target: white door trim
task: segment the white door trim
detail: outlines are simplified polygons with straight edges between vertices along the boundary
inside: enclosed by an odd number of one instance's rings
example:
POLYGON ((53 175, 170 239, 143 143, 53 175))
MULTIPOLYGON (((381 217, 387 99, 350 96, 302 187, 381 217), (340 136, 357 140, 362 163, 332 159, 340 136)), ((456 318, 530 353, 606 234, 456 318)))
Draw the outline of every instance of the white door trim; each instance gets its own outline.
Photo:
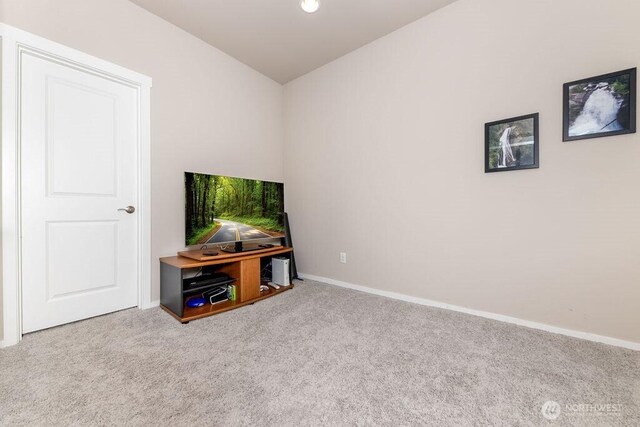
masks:
POLYGON ((2 44, 2 112, 1 171, 2 245, 2 302, 3 332, 0 347, 17 344, 22 338, 21 289, 21 255, 20 156, 19 114, 20 108, 19 77, 20 58, 23 53, 30 52, 54 61, 117 81, 132 87, 138 91, 138 171, 138 199, 136 208, 139 213, 138 220, 138 308, 145 309, 156 305, 151 298, 151 254, 150 239, 151 235, 150 194, 150 91, 152 84, 151 78, 10 26, 0 23, 0 37, 2 44))

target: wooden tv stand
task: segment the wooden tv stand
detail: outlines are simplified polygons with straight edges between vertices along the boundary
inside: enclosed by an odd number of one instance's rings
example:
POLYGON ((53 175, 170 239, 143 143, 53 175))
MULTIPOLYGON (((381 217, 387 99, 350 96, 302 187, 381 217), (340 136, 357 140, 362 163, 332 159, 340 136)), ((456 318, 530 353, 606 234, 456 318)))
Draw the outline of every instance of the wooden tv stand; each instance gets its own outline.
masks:
POLYGON ((178 320, 183 323, 241 307, 274 296, 294 287, 293 283, 286 287, 282 286, 277 290, 270 287, 268 291, 260 292, 261 278, 261 266, 263 258, 270 258, 276 256, 290 256, 294 248, 279 246, 240 253, 227 253, 221 252, 215 256, 203 256, 201 251, 192 251, 184 253, 192 258, 181 256, 165 257, 160 259, 161 271, 161 307, 178 320), (192 296, 197 295, 198 290, 183 290, 183 279, 207 266, 217 266, 216 271, 223 272, 236 279, 236 301, 226 301, 212 305, 208 303, 201 307, 193 308, 186 306, 186 300, 192 296))

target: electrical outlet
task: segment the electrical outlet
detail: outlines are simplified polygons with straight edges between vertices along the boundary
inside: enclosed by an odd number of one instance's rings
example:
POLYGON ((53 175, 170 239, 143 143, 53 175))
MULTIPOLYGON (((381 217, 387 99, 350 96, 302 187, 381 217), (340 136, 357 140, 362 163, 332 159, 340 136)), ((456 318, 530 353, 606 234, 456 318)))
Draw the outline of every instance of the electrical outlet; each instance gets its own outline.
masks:
POLYGON ((340 255, 340 262, 343 263, 347 263, 347 254, 345 252, 341 252, 340 255))

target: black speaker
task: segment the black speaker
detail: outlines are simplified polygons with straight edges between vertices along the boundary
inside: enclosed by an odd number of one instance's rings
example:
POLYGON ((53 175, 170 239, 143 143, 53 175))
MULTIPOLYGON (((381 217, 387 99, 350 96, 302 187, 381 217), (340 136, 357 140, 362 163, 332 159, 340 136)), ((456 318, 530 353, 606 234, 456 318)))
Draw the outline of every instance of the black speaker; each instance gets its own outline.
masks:
MULTIPOLYGON (((293 245, 291 233, 288 217, 288 215, 285 211, 283 214, 285 233, 282 244, 285 246, 293 248, 293 245)), ((291 252, 290 272, 290 276, 292 279, 303 280, 298 276, 295 258, 295 250, 291 252)))

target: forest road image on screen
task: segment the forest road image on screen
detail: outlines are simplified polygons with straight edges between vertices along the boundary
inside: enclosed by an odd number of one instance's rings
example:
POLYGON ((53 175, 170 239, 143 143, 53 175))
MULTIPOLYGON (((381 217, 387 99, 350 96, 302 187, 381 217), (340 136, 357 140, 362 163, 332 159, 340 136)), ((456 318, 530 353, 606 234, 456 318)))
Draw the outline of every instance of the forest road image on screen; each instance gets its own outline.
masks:
POLYGON ((280 183, 232 177, 185 172, 185 227, 186 245, 222 244, 231 242, 284 237, 284 224, 283 220, 284 204, 284 185, 280 183))

